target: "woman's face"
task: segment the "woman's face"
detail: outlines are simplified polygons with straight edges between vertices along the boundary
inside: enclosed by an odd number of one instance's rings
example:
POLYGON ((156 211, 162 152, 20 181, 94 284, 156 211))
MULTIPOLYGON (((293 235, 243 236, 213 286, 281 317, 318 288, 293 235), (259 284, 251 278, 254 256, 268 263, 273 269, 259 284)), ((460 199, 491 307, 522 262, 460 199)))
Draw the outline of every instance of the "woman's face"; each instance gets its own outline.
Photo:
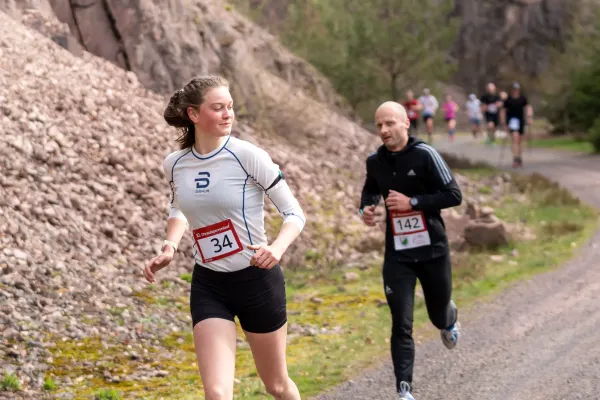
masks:
POLYGON ((228 136, 231 132, 232 126, 234 119, 233 100, 227 87, 210 88, 205 94, 204 101, 200 106, 198 112, 191 115, 193 121, 200 132, 214 136, 228 136))

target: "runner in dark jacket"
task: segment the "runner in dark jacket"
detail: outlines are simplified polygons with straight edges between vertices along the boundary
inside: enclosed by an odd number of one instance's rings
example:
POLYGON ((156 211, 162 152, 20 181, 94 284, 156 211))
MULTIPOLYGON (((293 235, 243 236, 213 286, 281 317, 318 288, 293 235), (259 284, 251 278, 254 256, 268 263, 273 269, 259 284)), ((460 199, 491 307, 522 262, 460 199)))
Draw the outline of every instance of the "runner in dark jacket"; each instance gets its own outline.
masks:
POLYGON ((460 325, 457 321, 457 309, 451 298, 452 289, 450 256, 447 236, 440 209, 458 206, 462 200, 462 194, 448 166, 436 150, 422 141, 408 135, 409 122, 404 106, 394 102, 386 102, 379 107, 375 115, 376 125, 383 144, 366 162, 367 174, 361 197, 360 211, 366 225, 374 226, 378 223, 375 208, 383 196, 386 212, 386 246, 383 269, 384 289, 392 316, 391 350, 396 378, 397 389, 402 399, 414 400, 411 390, 415 350, 412 331, 415 285, 418 278, 422 286, 430 320, 440 330, 443 342, 448 349, 456 347, 460 334, 460 325))

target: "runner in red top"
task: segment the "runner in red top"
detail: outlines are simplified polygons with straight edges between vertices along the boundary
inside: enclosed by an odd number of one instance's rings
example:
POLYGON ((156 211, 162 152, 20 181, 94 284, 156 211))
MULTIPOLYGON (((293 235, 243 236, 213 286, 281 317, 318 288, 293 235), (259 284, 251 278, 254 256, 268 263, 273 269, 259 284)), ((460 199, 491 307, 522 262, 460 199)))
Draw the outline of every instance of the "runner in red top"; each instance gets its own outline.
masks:
POLYGON ((407 133, 414 135, 418 135, 418 125, 419 111, 421 107, 418 101, 414 98, 414 94, 410 89, 406 93, 406 99, 403 105, 407 112, 408 117, 410 121, 409 132, 407 133))

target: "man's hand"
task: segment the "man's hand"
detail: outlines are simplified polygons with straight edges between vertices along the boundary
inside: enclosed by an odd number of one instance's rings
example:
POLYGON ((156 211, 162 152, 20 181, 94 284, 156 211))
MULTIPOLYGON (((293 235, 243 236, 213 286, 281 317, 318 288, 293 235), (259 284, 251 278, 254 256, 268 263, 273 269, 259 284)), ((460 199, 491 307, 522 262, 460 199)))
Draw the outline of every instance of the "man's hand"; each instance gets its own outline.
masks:
POLYGON ((375 212, 376 208, 375 204, 370 206, 366 206, 363 210, 362 217, 363 221, 367 226, 371 226, 372 227, 377 225, 381 216, 377 213, 375 212))
POLYGON ((410 204, 410 198, 401 193, 397 192, 393 190, 390 190, 389 194, 385 202, 389 210, 394 211, 409 211, 413 208, 410 204))
POLYGON ((372 205, 371 206, 367 206, 363 208, 362 218, 364 223, 368 226, 372 226, 371 227, 376 225, 375 216, 375 207, 376 206, 372 205))

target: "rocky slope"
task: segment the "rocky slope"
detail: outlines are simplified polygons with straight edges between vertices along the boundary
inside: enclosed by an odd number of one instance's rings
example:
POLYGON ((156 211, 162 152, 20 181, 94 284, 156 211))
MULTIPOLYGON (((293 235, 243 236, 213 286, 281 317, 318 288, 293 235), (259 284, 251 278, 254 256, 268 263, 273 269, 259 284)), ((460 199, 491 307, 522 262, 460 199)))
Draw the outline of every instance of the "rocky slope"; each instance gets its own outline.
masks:
POLYGON ((220 0, 140 0, 127 2, 112 0, 73 1, 67 0, 0 0, 0 9, 19 20, 25 19, 29 26, 48 33, 40 23, 27 18, 30 13, 42 13, 46 18, 63 23, 63 32, 50 32, 49 36, 58 43, 77 53, 82 48, 136 74, 143 85, 159 93, 170 94, 195 75, 213 72, 224 74, 237 85, 237 104, 243 104, 249 114, 265 113, 275 118, 286 104, 279 104, 279 99, 260 89, 270 86, 292 98, 298 90, 342 114, 351 115, 352 111, 324 77, 313 67, 284 48, 274 37, 239 14, 225 2, 220 0), (242 74, 238 68, 245 67, 242 74))
MULTIPOLYGON (((77 58, 51 41, 0 13, 0 215, 3 222, 0 226, 0 354, 3 372, 16 371, 28 388, 39 389, 48 365, 54 363, 47 348, 57 341, 99 336, 117 338, 122 342, 151 343, 175 330, 188 329, 188 315, 177 310, 149 311, 148 305, 158 298, 175 299, 185 297, 190 285, 179 277, 191 269, 191 239, 186 235, 174 264, 162 277, 171 286, 162 285, 148 299, 141 271, 145 261, 155 254, 164 235, 169 190, 161 169, 164 155, 175 149, 174 134, 165 124, 161 114, 168 99, 146 90, 134 74, 85 52, 77 58), (116 318, 115 310, 128 310, 116 318)), ((358 251, 360 226, 355 208, 363 172, 364 158, 375 144, 370 134, 301 93, 294 94, 304 107, 297 116, 306 122, 276 137, 242 122, 235 126, 235 135, 265 147, 276 162, 280 164, 311 221, 298 245, 287 254, 284 264, 289 268, 296 266, 311 267, 304 262, 307 251, 322 252, 321 266, 363 262, 368 255, 358 251), (315 118, 308 121, 302 111, 315 118), (345 223, 334 229, 342 217, 345 223)), ((270 238, 282 223, 268 204, 270 238)))

